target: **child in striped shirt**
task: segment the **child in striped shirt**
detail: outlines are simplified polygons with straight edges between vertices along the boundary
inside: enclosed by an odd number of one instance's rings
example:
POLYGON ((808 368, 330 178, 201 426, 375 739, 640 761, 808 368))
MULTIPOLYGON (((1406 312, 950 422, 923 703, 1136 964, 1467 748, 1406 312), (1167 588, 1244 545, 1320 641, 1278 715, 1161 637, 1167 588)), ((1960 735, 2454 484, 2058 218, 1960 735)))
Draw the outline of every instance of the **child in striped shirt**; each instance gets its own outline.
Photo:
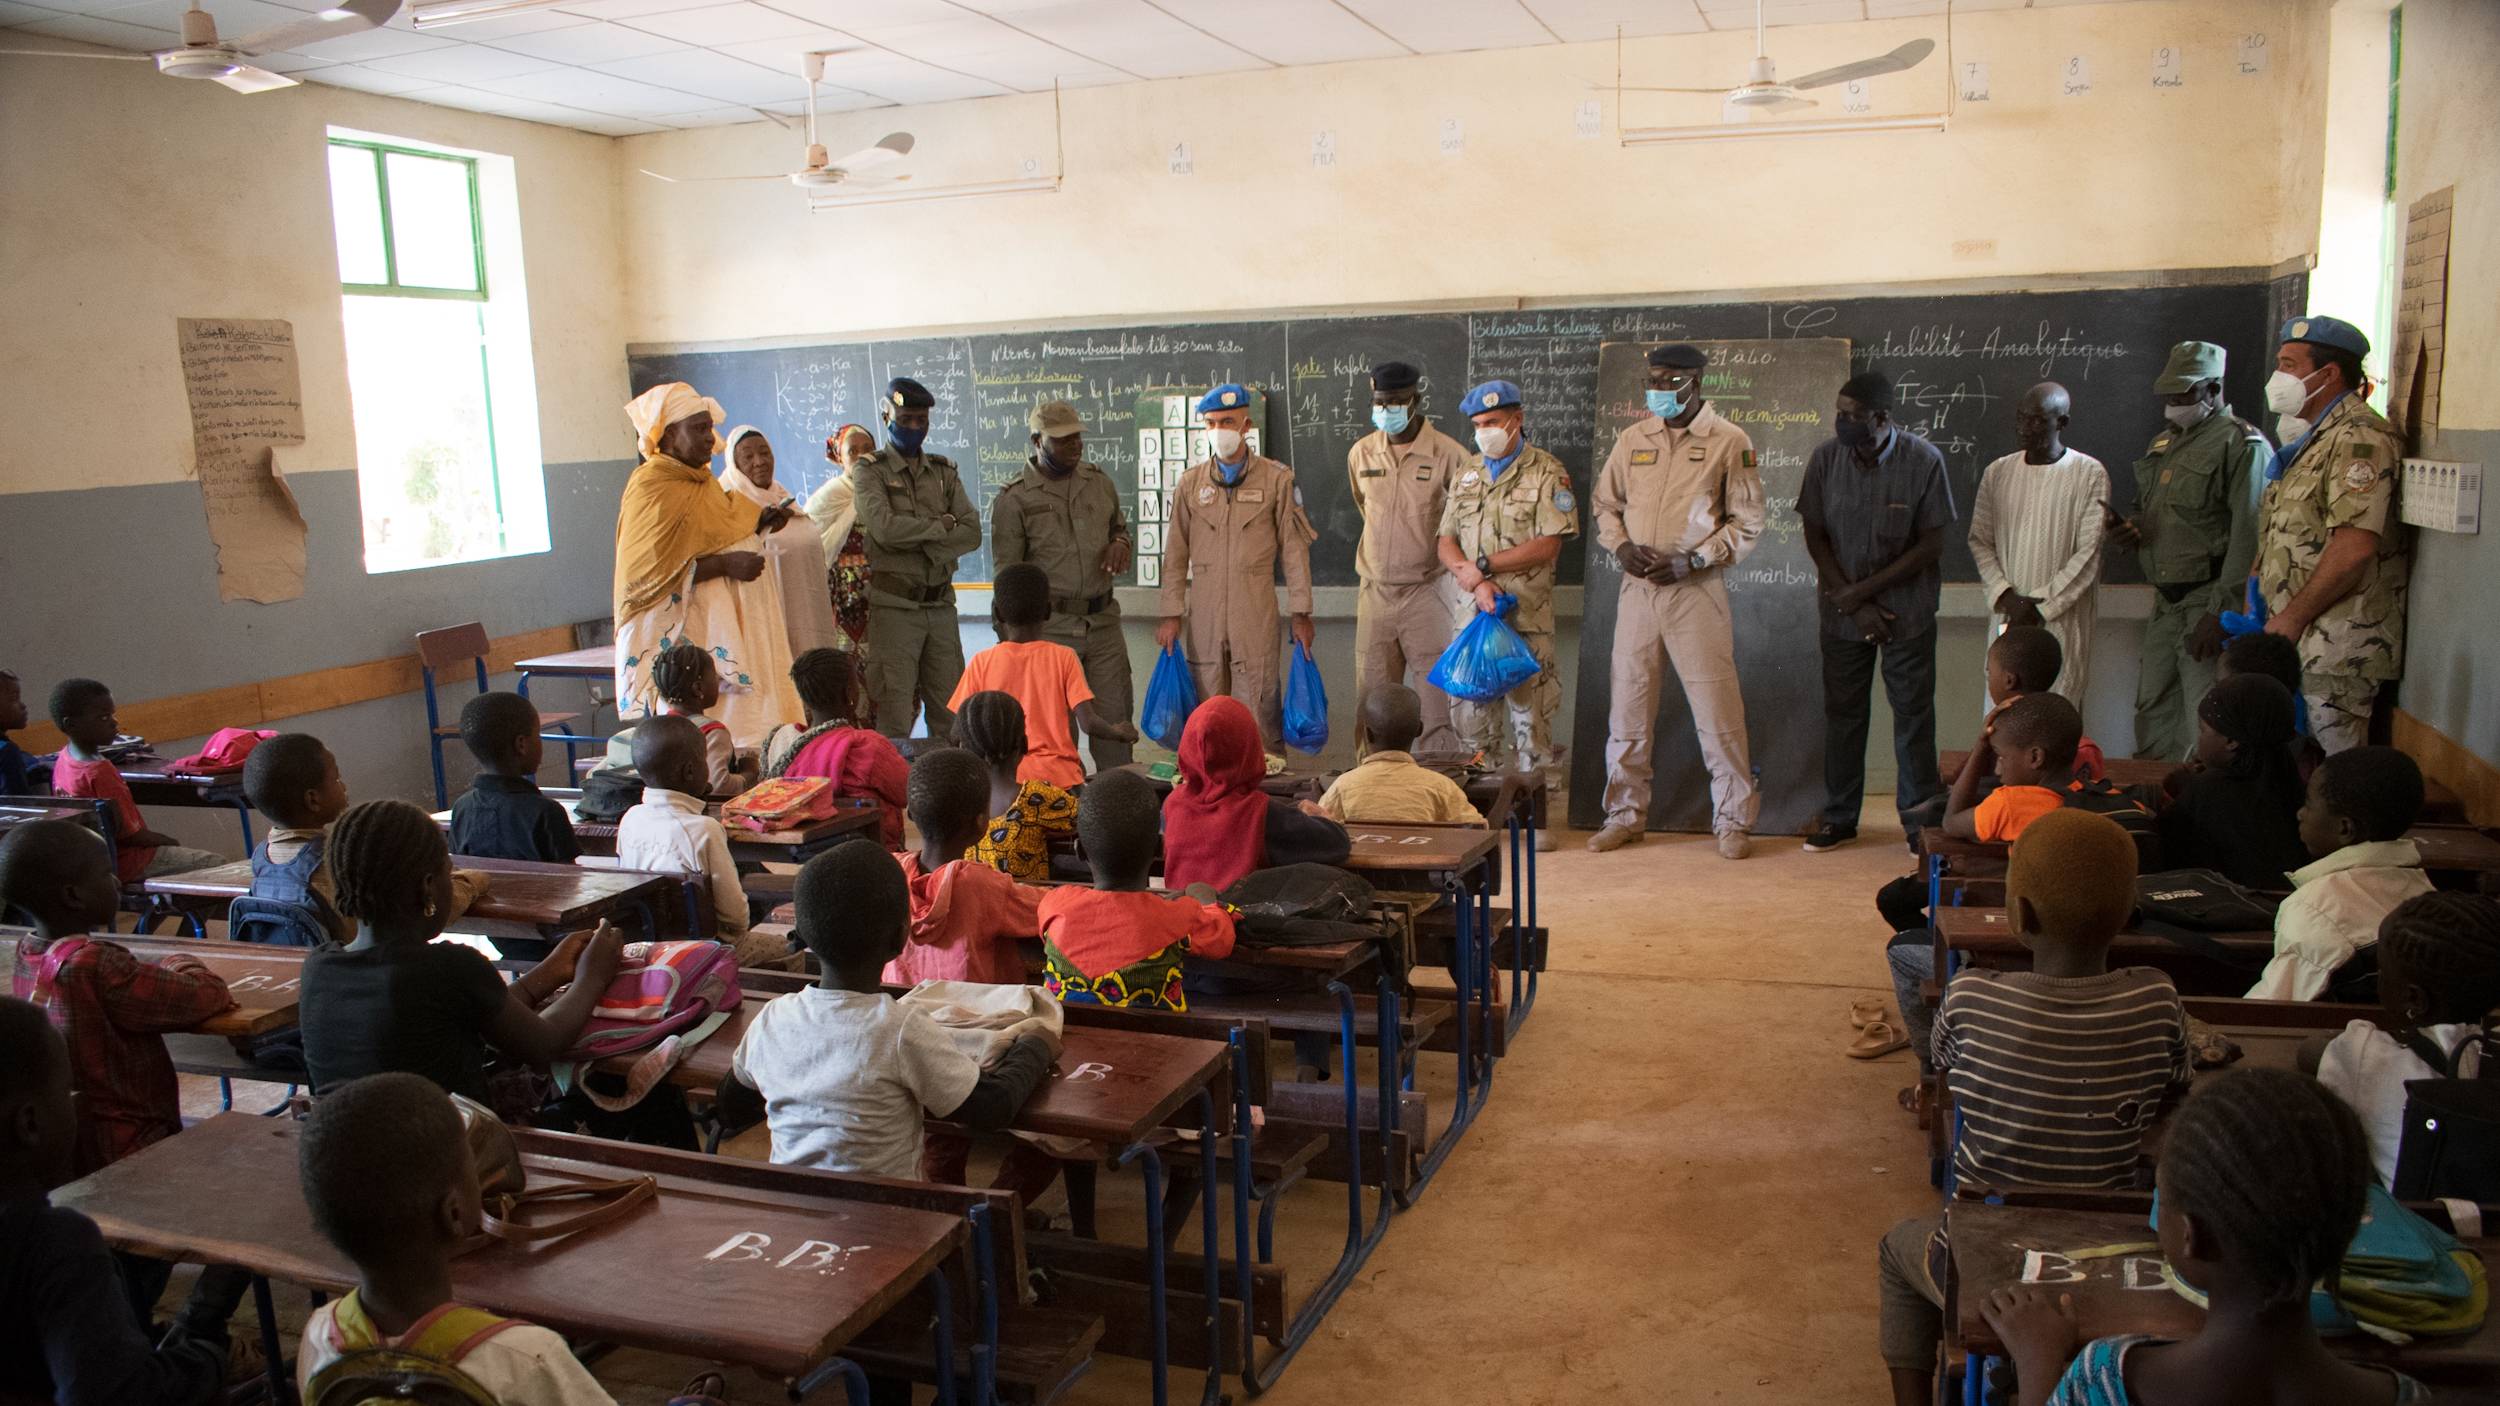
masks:
MULTIPOLYGON (((1984 1186, 2133 1187, 2142 1136, 2166 1104, 2184 1092, 2190 1072, 2183 1007, 2168 976, 2148 968, 2109 969, 2106 954, 2135 905, 2136 847, 2123 828, 2105 817, 2063 807, 2034 819, 2013 846, 2007 878, 2008 920, 2034 954, 2029 972, 1967 971, 1950 981, 1934 1030, 1934 1059, 1964 1124, 1954 1156, 1957 1178, 1984 1186)), ((1897 1403, 1928 1401, 1942 1329, 1941 1269, 1945 1252, 1939 1214, 1904 1220, 1885 1237, 1880 1248, 1882 1347, 1897 1403)))

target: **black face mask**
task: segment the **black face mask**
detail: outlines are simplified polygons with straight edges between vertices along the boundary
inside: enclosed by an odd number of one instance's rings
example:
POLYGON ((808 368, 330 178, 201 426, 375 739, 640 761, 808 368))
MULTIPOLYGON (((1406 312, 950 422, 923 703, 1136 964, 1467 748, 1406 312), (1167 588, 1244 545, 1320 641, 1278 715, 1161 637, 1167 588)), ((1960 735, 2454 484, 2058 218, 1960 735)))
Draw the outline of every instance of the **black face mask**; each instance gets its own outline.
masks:
POLYGON ((1063 465, 1054 457, 1048 439, 1036 441, 1035 462, 1045 475, 1053 479, 1061 479, 1073 472, 1073 465, 1063 465))
POLYGON ((1855 449, 1871 443, 1875 437, 1875 429, 1866 420, 1857 418, 1836 418, 1834 425, 1835 437, 1845 446, 1855 449))

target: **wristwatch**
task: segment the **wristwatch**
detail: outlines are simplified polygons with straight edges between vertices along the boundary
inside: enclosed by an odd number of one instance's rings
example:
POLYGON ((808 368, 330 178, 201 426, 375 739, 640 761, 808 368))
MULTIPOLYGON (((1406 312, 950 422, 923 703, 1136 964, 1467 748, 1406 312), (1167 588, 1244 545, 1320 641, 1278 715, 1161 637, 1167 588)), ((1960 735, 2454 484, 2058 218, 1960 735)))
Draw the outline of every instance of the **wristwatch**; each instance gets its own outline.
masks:
POLYGON ((1488 577, 1492 574, 1489 555, 1480 554, 1475 560, 1475 566, 1481 575, 1488 577))
POLYGON ((1689 568, 1696 572, 1707 569, 1710 563, 1706 557, 1698 551, 1687 551, 1686 558, 1689 568))

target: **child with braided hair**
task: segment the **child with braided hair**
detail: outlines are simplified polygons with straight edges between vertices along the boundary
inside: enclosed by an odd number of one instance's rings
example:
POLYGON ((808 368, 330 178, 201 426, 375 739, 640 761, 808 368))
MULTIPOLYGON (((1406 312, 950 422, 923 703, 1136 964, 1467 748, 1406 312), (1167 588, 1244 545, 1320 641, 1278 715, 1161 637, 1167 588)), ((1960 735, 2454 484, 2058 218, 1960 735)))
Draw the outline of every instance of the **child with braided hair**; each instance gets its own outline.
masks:
MULTIPOLYGON (((707 792, 714 797, 732 796, 749 789, 757 779, 757 759, 740 755, 727 725, 706 715, 720 701, 722 689, 717 666, 710 651, 692 642, 681 642, 657 654, 650 670, 661 705, 657 715, 683 717, 696 726, 703 738, 707 768, 707 792)), ((611 767, 631 766, 632 729, 625 730, 609 741, 607 764, 611 767)))
POLYGON ((908 802, 908 766, 891 740, 867 726, 858 711, 858 677, 854 654, 822 647, 802 653, 792 664, 791 678, 804 712, 804 725, 782 725, 769 734, 763 748, 763 774, 767 779, 824 777, 833 781, 837 796, 876 800, 883 807, 878 841, 891 850, 903 843, 903 818, 908 802))
POLYGON ((575 1041, 620 963, 622 936, 611 926, 567 935, 544 961, 508 986, 484 956, 462 945, 436 942, 452 912, 453 874, 443 834, 425 811, 404 801, 384 800, 354 805, 331 826, 328 853, 339 910, 358 924, 353 941, 310 954, 301 971, 301 1024, 307 1065, 315 1092, 371 1074, 399 1070, 423 1075, 448 1092, 487 1101, 487 1048, 533 1065, 552 1061, 575 1041))
POLYGON ((2372 1165, 2382 1185, 2393 1185, 2406 1105, 2405 1081, 2448 1077, 2471 1078, 2479 1075, 2484 1053, 2479 1036, 2486 1018, 2500 1007, 2500 904, 2482 895, 2436 891, 2411 898, 2390 912, 2380 927, 2377 950, 2379 996, 2385 1013, 2378 1021, 2354 1021, 2324 1046, 2316 1065, 2317 1078, 2352 1107, 2368 1135, 2372 1165))
POLYGON ((2203 1326, 2195 1336, 2171 1342, 2140 1336, 2097 1339, 2078 1347, 2072 1298, 2036 1284, 2007 1286, 1993 1292, 1981 1312, 2016 1363, 2021 1406, 2258 1406, 2416 1406, 2431 1399, 2422 1385, 2388 1367, 2347 1361, 2331 1354, 2318 1335, 2308 1306, 2313 1283, 2333 1287, 2364 1213, 2369 1175, 2367 1139, 2353 1113, 2317 1081, 2285 1070, 2251 1069, 2211 1077, 2189 1098, 2172 1125, 2157 1169, 2156 1231, 2163 1256, 2179 1283, 2208 1300, 2203 1326))
POLYGON ((979 758, 988 769, 988 823, 965 856, 996 869, 1021 882, 1035 884, 1050 881, 1050 842, 1077 833, 1078 802, 1072 793, 1049 781, 1020 777, 1028 748, 1024 709, 1011 693, 987 689, 963 698, 955 708, 954 743, 979 758))
POLYGON ((1045 890, 1018 881, 967 855, 983 828, 989 794, 989 773, 980 759, 964 749, 949 747, 924 753, 911 765, 908 812, 921 837, 921 849, 899 854, 910 897, 910 923, 905 947, 882 971, 886 983, 909 986, 930 979, 1021 985, 1025 978, 1018 940, 1040 937, 1037 909, 1045 890))

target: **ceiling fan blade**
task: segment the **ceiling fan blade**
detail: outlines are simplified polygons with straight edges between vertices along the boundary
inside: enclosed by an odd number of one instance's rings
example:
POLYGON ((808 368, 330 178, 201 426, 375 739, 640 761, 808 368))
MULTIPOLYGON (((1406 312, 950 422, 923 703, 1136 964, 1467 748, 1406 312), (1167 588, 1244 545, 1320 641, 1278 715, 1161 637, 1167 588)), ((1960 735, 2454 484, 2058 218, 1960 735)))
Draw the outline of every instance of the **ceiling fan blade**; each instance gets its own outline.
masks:
POLYGON ((254 32, 233 42, 232 47, 247 54, 281 52, 323 40, 378 27, 388 21, 399 9, 401 0, 341 0, 334 6, 300 20, 254 32))
POLYGON ((840 186, 878 187, 898 184, 912 179, 910 173, 859 174, 844 168, 837 168, 843 175, 840 186))
POLYGON ((907 132, 890 133, 874 145, 848 154, 832 162, 833 166, 852 171, 871 168, 898 160, 913 150, 916 140, 907 132))
POLYGON ((637 168, 642 174, 667 183, 696 183, 738 181, 785 181, 789 179, 788 173, 697 177, 674 177, 644 168, 637 168))
POLYGON ((1789 86, 1799 89, 1814 88, 1906 70, 1924 60, 1935 48, 1934 40, 1922 38, 1905 43, 1887 54, 1814 72, 1792 81, 1789 86))
MULTIPOLYGON (((1618 90, 1624 92, 1671 93, 1678 94, 1724 94, 1727 90, 1725 86, 1711 87, 1687 87, 1624 85, 1618 90)), ((1591 84, 1592 90, 1618 91, 1613 84, 1591 84)))
POLYGON ((299 80, 267 70, 247 66, 238 68, 235 72, 212 80, 231 90, 241 93, 249 94, 275 90, 299 85, 299 80))
POLYGON ((154 54, 60 51, 44 49, 27 49, 9 48, 0 50, 0 56, 31 56, 154 62, 154 54))

